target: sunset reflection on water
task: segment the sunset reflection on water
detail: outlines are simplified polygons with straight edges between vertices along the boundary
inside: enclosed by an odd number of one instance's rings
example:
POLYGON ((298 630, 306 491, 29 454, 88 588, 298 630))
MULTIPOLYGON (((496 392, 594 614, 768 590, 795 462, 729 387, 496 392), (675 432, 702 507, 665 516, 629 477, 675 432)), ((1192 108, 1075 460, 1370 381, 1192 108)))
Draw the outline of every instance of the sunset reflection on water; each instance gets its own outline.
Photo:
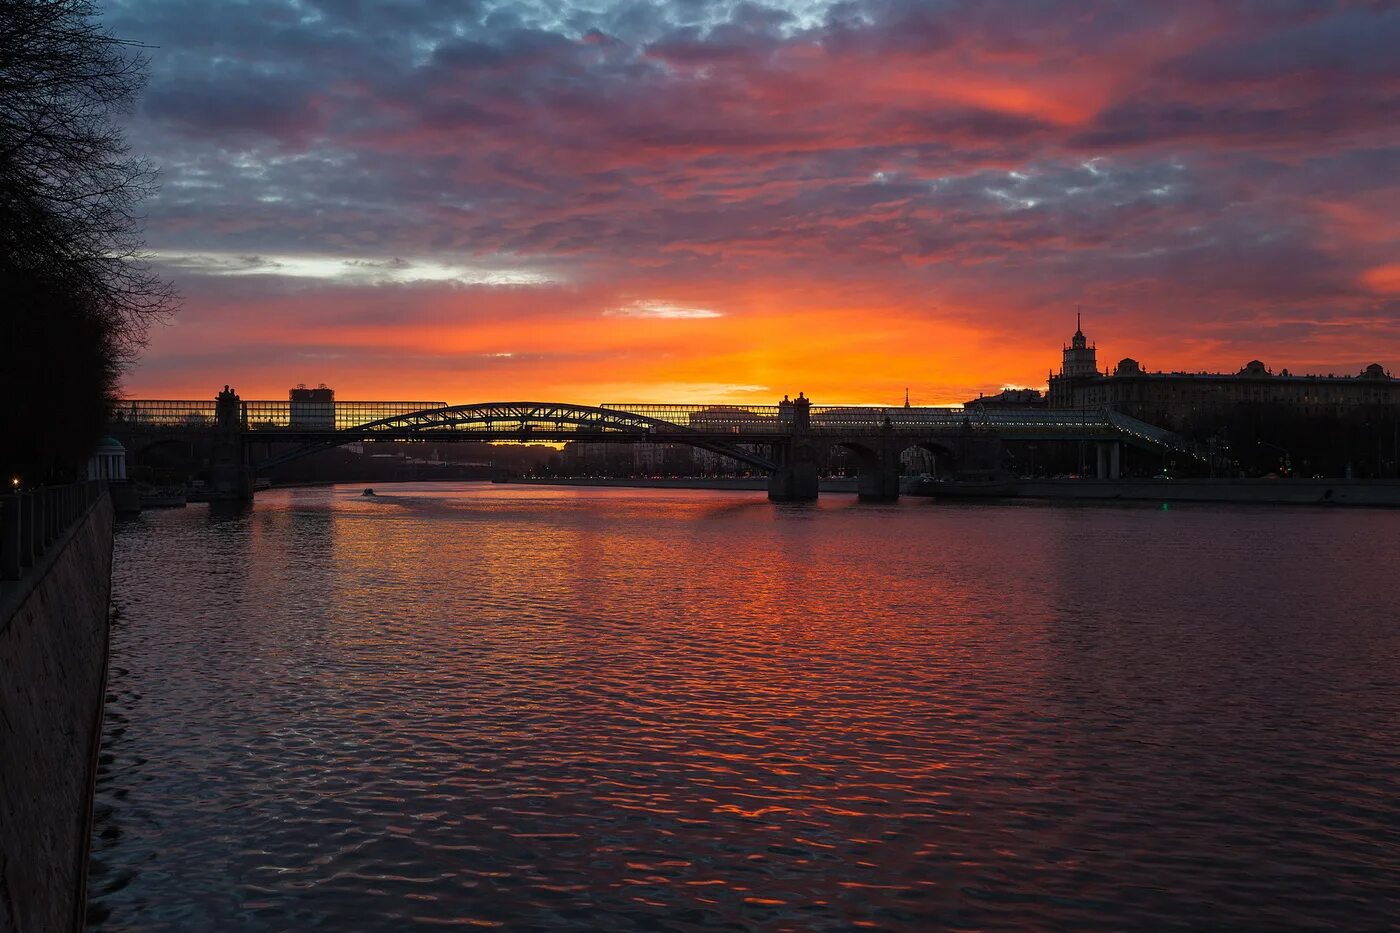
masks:
POLYGON ((1400 792, 1400 587, 1388 570, 1400 557, 1391 512, 949 506, 918 499, 880 507, 833 495, 812 506, 770 505, 759 493, 445 485, 387 485, 373 498, 346 487, 261 492, 254 511, 220 516, 201 508, 147 514, 119 532, 113 660, 92 876, 93 919, 102 929, 293 928, 399 929, 411 924, 466 922, 523 928, 1063 926, 1382 925, 1399 905, 1392 883, 1400 792))

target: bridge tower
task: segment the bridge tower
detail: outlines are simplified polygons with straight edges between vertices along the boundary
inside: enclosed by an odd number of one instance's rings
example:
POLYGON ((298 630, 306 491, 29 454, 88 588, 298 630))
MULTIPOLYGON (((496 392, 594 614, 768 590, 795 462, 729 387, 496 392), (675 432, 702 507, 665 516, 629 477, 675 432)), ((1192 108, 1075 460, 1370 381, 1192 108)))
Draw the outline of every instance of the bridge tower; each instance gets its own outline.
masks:
POLYGON ((246 447, 243 441, 244 424, 242 403, 239 396, 226 384, 223 390, 216 396, 215 419, 218 436, 213 446, 209 472, 209 490, 211 501, 247 501, 253 498, 253 478, 246 447))
POLYGON ((810 434, 810 401, 800 392, 797 400, 791 400, 785 395, 779 406, 779 423, 790 432, 789 438, 773 443, 773 458, 779 468, 769 475, 768 498, 774 501, 809 501, 818 498, 818 484, 815 446, 810 434))

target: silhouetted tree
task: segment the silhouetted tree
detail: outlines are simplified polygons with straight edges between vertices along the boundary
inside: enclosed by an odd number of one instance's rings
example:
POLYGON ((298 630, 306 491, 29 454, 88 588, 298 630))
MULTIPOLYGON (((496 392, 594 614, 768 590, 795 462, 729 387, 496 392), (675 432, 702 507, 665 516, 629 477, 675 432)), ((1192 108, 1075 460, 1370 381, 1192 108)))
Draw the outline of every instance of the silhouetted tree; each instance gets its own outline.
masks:
POLYGON ((115 122, 141 87, 145 62, 134 46, 106 33, 98 22, 96 5, 88 0, 0 0, 0 307, 0 443, 0 469, 39 479, 60 479, 78 469, 100 433, 123 369, 143 346, 150 319, 174 308, 173 293, 143 262, 137 204, 151 189, 153 174, 145 160, 132 157, 115 122))

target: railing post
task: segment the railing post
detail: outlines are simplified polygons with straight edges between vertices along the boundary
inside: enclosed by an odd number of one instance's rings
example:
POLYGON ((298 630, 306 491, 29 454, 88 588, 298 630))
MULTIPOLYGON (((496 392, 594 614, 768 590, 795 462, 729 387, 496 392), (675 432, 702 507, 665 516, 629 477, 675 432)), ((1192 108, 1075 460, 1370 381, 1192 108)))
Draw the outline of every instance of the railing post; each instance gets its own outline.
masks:
POLYGON ((21 551, 20 549, 21 562, 23 566, 32 566, 37 558, 40 548, 37 532, 37 524, 39 516, 35 499, 33 492, 20 493, 21 551))
POLYGON ((34 549, 34 559, 37 563, 47 543, 43 537, 48 529, 46 524, 45 509, 46 504, 42 488, 33 490, 29 495, 29 500, 34 508, 29 519, 29 541, 34 549))
POLYGON ((17 493, 8 496, 0 497, 0 580, 15 580, 20 576, 22 564, 20 551, 21 537, 21 512, 20 497, 17 493))
POLYGON ((50 540, 49 534, 52 509, 48 487, 40 487, 34 490, 35 502, 35 526, 36 560, 46 551, 50 540))
POLYGON ((46 498, 43 494, 43 487, 37 487, 31 490, 30 495, 32 502, 32 530, 31 535, 33 547, 33 555, 36 562, 46 548, 47 521, 46 510, 46 498))

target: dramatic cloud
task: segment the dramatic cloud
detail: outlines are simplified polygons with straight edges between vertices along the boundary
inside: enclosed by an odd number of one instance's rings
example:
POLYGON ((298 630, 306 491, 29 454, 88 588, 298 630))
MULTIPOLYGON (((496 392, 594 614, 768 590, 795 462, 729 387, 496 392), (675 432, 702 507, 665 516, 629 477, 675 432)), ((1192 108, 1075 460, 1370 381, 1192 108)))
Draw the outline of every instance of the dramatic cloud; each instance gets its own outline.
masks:
POLYGON ((178 323, 158 333, 129 386, 134 394, 205 394, 231 380, 246 394, 277 395, 296 382, 329 382, 343 395, 418 396, 464 401, 523 396, 598 402, 622 387, 659 400, 670 391, 743 399, 804 389, 822 401, 900 399, 907 384, 918 402, 952 402, 1004 384, 1041 384, 1079 304, 1107 362, 1128 354, 1162 367, 1233 369, 1253 356, 1293 370, 1353 371, 1374 360, 1400 370, 1400 8, 1376 3, 1066 3, 935 0, 635 3, 253 0, 235 6, 128 0, 106 7, 113 31, 152 46, 150 84, 128 136, 163 167, 163 190, 149 206, 152 248, 188 299, 178 323))
POLYGON ((521 270, 445 264, 431 261, 394 258, 386 260, 346 258, 327 256, 266 256, 213 253, 189 253, 172 250, 159 250, 152 253, 152 258, 174 270, 203 275, 263 275, 297 278, 325 279, 345 283, 376 284, 442 282, 454 282, 466 285, 540 285, 552 281, 546 274, 521 270))

